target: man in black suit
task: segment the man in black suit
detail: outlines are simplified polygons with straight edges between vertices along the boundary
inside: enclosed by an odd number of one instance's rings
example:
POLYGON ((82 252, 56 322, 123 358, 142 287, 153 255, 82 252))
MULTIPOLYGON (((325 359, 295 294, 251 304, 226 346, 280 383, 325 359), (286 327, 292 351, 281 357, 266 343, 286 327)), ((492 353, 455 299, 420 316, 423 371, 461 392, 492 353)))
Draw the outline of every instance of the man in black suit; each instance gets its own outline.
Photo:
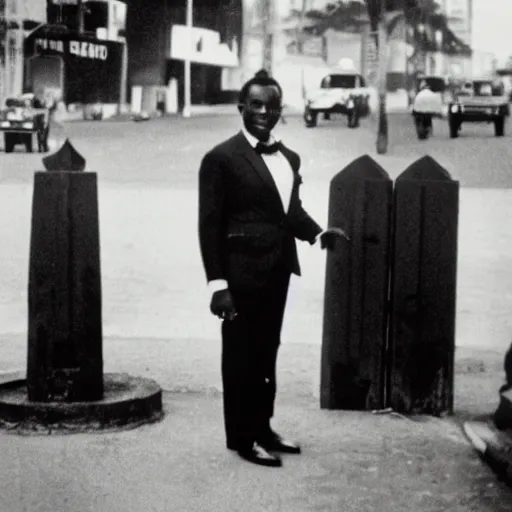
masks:
POLYGON ((295 238, 314 244, 320 238, 322 248, 333 246, 335 238, 346 235, 342 230, 331 228, 323 231, 302 207, 299 195, 301 181, 299 155, 272 137, 271 132, 281 116, 282 92, 280 84, 261 70, 241 88, 238 108, 243 120, 242 130, 207 153, 202 160, 199 172, 199 235, 201 252, 206 275, 212 294, 210 311, 222 320, 222 372, 224 396, 224 415, 227 446, 246 460, 266 466, 281 466, 281 458, 275 452, 300 453, 299 445, 280 436, 270 426, 276 391, 276 361, 290 275, 300 275, 295 238))

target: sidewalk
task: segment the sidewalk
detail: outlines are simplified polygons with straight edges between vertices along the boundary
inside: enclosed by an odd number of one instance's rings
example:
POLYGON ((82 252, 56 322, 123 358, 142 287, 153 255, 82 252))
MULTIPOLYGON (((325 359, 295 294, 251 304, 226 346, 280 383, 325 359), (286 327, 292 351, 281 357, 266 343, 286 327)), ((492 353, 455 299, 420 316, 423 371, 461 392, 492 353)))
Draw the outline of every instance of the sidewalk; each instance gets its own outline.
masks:
MULTIPOLYGON (((202 105, 191 105, 191 116, 217 116, 232 115, 236 114, 237 108, 236 104, 206 104, 202 105)), ((407 98, 399 93, 387 93, 386 104, 387 112, 391 114, 402 113, 408 113, 407 98)), ((83 110, 79 107, 71 112, 62 112, 59 117, 59 122, 69 122, 84 121, 83 110)), ((302 116, 303 112, 303 105, 287 105, 285 100, 285 107, 283 112, 285 116, 302 116)), ((132 115, 129 111, 128 106, 128 113, 113 116, 104 121, 112 121, 127 120, 131 119, 132 115)), ((375 115, 377 111, 377 105, 371 105, 375 115)), ((168 114, 171 116, 180 114, 168 114)))
MULTIPOLYGON (((361 412, 319 410, 317 381, 320 347, 304 344, 284 344, 280 355, 278 375, 279 389, 274 425, 275 429, 301 440, 303 455, 284 457, 283 469, 263 468, 247 463, 225 448, 222 420, 219 340, 190 340, 106 339, 104 343, 105 371, 152 377, 164 388, 165 419, 159 423, 117 433, 41 436, 22 436, 1 432, 0 455, 3 461, 12 461, 0 465, 0 481, 6 483, 0 494, 0 511, 5 512, 138 512, 142 511, 227 512, 310 512, 315 510, 338 512, 441 512, 509 512, 512 492, 498 481, 488 467, 482 463, 462 432, 459 422, 464 415, 493 407, 495 379, 501 358, 499 354, 466 350, 457 351, 457 408, 465 410, 450 420, 425 417, 407 418, 361 412)), ((22 337, 1 336, 0 341, 8 359, 22 361, 26 345, 22 337)))

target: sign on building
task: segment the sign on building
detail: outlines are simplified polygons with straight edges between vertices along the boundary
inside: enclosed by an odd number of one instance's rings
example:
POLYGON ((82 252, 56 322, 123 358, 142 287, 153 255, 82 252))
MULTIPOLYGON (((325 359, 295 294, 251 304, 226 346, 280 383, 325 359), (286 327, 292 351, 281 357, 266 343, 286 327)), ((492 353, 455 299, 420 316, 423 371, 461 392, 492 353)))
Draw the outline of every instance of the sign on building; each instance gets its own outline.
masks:
POLYGON ((171 28, 171 39, 170 58, 177 60, 190 60, 191 62, 225 67, 238 67, 239 63, 236 39, 231 49, 227 44, 220 41, 220 36, 219 32, 213 30, 194 27, 189 31, 188 27, 184 25, 173 25, 171 28))
POLYGON ((25 39, 24 54, 27 64, 27 72, 25 78, 25 88, 30 91, 33 87, 31 69, 43 69, 46 62, 51 63, 57 59, 63 64, 57 68, 62 70, 63 77, 52 77, 48 74, 50 84, 63 83, 63 99, 66 104, 75 103, 118 103, 120 99, 123 44, 115 41, 105 41, 69 33, 47 32, 44 38, 35 34, 25 39))

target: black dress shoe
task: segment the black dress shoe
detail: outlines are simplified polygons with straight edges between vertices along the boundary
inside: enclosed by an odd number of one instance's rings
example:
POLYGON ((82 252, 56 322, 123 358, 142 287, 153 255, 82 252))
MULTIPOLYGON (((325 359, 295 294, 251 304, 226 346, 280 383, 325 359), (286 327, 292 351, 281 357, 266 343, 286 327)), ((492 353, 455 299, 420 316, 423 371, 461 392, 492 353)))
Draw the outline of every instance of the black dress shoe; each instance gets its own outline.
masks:
POLYGON ((239 456, 248 461, 259 465, 271 467, 278 467, 282 466, 282 462, 279 456, 271 454, 264 448, 256 442, 250 447, 244 448, 239 448, 238 451, 239 456))
POLYGON ((301 454, 301 449, 299 444, 290 440, 285 439, 278 434, 273 431, 270 435, 260 440, 260 444, 267 450, 272 451, 277 451, 282 453, 295 454, 301 454))

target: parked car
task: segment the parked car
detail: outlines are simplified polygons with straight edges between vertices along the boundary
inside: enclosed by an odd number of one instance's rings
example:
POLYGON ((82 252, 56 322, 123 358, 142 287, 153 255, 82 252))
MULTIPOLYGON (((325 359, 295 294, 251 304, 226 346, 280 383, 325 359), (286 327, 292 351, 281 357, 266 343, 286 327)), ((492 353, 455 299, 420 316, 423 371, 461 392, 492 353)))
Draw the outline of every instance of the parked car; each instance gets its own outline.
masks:
POLYGON ((450 131, 450 138, 457 138, 463 122, 477 122, 494 123, 495 136, 502 137, 505 131, 506 118, 510 115, 509 98, 504 92, 503 85, 495 80, 491 79, 479 79, 466 83, 464 88, 450 105, 448 119, 450 131))
POLYGON ((49 109, 45 107, 43 103, 32 94, 24 94, 18 97, 11 97, 6 99, 5 107, 0 110, 0 130, 4 135, 4 149, 6 153, 11 153, 16 145, 21 144, 25 146, 27 152, 33 152, 33 136, 36 135, 38 150, 40 152, 46 152, 50 149, 48 147, 49 125, 49 109))
POLYGON ((348 127, 353 128, 358 127, 360 118, 369 115, 370 110, 369 103, 370 91, 366 86, 364 78, 359 73, 349 72, 333 72, 323 78, 318 89, 314 89, 307 94, 305 103, 304 118, 307 127, 313 127, 317 125, 319 115, 322 114, 325 120, 329 120, 333 114, 340 114, 347 117, 348 127))

